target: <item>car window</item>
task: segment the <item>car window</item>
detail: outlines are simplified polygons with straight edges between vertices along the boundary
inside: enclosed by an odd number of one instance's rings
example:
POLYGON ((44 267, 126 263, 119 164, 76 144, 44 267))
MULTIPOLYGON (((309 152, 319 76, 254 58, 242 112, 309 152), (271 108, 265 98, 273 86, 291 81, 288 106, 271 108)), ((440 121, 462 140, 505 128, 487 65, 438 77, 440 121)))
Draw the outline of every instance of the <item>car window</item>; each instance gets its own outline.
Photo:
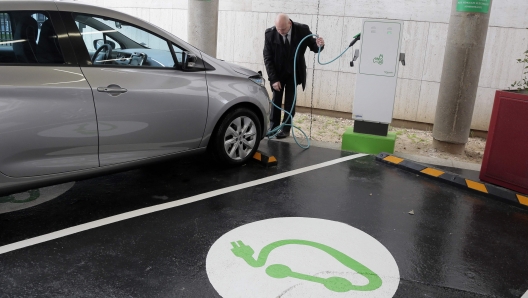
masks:
POLYGON ((64 64, 64 60, 57 36, 51 20, 46 12, 18 11, 0 12, 0 63, 44 64, 64 64))
POLYGON ((90 53, 91 56, 97 49, 96 44, 94 44, 94 41, 100 41, 99 45, 103 43, 107 43, 112 45, 114 49, 121 49, 120 43, 119 45, 116 41, 106 34, 102 32, 87 25, 81 24, 76 21, 77 26, 80 28, 85 45, 90 53))
POLYGON ((147 31, 122 21, 97 16, 80 14, 74 14, 74 18, 85 45, 90 55, 93 65, 135 66, 148 67, 174 67, 175 63, 167 41, 147 31))
POLYGON ((182 53, 186 50, 184 50, 177 46, 173 44, 172 46, 176 56, 177 63, 181 66, 182 60, 182 53))

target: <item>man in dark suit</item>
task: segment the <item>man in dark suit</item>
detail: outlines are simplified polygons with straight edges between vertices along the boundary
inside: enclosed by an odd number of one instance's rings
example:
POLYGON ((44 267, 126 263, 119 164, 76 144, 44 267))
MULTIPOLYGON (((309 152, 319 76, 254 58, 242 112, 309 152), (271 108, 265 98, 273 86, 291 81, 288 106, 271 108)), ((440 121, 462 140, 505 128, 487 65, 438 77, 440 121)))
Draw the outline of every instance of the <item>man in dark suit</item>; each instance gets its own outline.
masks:
MULTIPOLYGON (((268 28, 265 32, 265 43, 263 53, 265 65, 273 92, 273 101, 277 106, 281 106, 283 94, 285 94, 284 109, 289 112, 292 108, 295 90, 294 81, 294 58, 295 52, 301 40, 308 35, 312 34, 308 25, 293 22, 286 14, 279 14, 276 18, 274 27, 268 28)), ((301 84, 304 91, 306 84, 306 63, 304 57, 307 47, 314 52, 318 52, 319 46, 324 47, 324 39, 320 37, 318 38, 309 38, 304 41, 299 49, 296 64, 296 73, 297 85, 301 84)), ((273 106, 271 113, 270 128, 273 129, 280 125, 281 121, 281 111, 273 106)), ((285 138, 289 136, 291 127, 285 125, 282 130, 277 136, 277 138, 285 138)), ((286 121, 289 115, 285 114, 282 121, 291 124, 291 119, 286 121)), ((293 106, 292 118, 296 111, 293 106)))

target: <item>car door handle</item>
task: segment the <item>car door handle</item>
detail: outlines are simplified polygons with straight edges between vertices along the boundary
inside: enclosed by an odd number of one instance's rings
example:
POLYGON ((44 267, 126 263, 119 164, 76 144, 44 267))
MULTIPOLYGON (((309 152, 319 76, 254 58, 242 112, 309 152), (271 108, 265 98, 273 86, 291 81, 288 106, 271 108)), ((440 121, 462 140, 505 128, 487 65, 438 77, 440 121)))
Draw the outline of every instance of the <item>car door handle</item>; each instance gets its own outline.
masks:
POLYGON ((126 91, 128 90, 117 85, 113 85, 113 84, 106 87, 98 87, 97 90, 99 92, 103 92, 108 93, 113 96, 116 96, 122 93, 128 92, 126 91))

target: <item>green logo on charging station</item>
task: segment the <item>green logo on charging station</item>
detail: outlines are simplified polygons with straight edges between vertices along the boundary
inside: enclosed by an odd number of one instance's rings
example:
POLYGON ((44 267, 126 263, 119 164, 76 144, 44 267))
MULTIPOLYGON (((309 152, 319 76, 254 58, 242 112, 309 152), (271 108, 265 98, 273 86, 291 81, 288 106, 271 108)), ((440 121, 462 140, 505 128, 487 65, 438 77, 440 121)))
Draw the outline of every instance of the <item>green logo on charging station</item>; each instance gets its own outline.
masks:
POLYGON ((380 54, 379 57, 375 57, 373 60, 373 62, 378 64, 381 65, 382 65, 384 61, 384 57, 383 54, 380 54))
POLYGON ((242 241, 231 242, 233 255, 243 259, 249 266, 256 268, 264 266, 271 252, 276 248, 287 245, 301 245, 313 247, 325 252, 347 267, 353 270, 369 280, 367 285, 355 285, 345 278, 335 276, 327 278, 323 278, 311 275, 308 275, 292 271, 288 266, 281 264, 275 264, 269 265, 266 269, 266 274, 271 277, 276 278, 285 278, 289 277, 322 284, 329 290, 335 292, 347 292, 352 290, 359 291, 373 291, 381 287, 382 281, 378 275, 362 264, 343 253, 331 247, 315 242, 303 240, 280 240, 272 243, 264 247, 258 255, 257 259, 253 258, 254 251, 249 245, 245 245, 242 241))

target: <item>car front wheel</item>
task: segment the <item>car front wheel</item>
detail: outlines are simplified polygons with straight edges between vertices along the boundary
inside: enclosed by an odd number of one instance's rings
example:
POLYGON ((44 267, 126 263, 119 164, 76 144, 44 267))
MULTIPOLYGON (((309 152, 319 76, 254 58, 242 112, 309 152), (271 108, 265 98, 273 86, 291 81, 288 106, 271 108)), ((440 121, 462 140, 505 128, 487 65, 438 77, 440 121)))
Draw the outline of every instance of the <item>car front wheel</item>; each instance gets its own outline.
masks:
POLYGON ((254 112, 246 108, 239 108, 232 111, 222 119, 222 121, 212 138, 212 153, 219 162, 229 165, 238 165, 247 162, 254 154, 258 148, 261 138, 262 131, 259 119, 254 112))

